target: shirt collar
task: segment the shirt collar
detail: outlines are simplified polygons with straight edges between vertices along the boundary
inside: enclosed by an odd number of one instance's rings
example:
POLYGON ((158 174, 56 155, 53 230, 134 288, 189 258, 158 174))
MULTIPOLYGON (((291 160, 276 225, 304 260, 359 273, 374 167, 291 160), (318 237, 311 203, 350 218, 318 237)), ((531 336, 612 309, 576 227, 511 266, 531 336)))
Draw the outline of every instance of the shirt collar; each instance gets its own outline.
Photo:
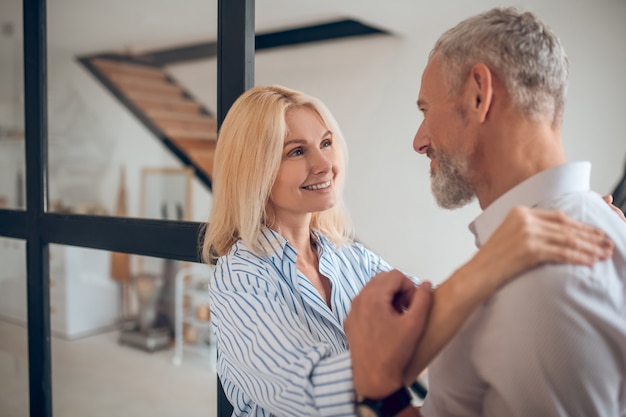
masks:
MULTIPOLYGON (((262 226, 257 239, 257 247, 261 249, 262 253, 273 258, 283 258, 285 254, 286 249, 289 248, 291 252, 296 253, 295 249, 289 244, 288 240, 281 235, 281 234, 266 226, 262 226)), ((328 249, 331 251, 335 249, 335 245, 323 234, 316 230, 311 231, 313 237, 322 250, 328 249)))
POLYGON ((257 247, 262 253, 271 257, 277 257, 282 258, 288 241, 282 235, 266 226, 262 226, 258 235, 257 242, 257 247))
POLYGON ((567 163, 539 173, 524 181, 504 194, 484 210, 469 226, 470 231, 474 234, 478 248, 486 242, 504 220, 506 216, 513 207, 518 206, 534 207, 543 201, 574 192, 586 191, 590 189, 590 181, 591 163, 584 161, 579 162, 567 163))

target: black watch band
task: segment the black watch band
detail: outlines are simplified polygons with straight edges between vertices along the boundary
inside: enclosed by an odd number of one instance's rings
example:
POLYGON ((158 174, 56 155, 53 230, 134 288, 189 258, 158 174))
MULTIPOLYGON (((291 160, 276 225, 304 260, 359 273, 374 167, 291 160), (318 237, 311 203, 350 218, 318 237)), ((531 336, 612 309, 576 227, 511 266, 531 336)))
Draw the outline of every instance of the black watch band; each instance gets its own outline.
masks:
MULTIPOLYGON (((361 400, 357 406, 357 410, 364 407, 374 412, 377 417, 393 417, 409 406, 411 405, 412 399, 411 395, 406 387, 402 387, 397 390, 386 397, 378 400, 374 400, 366 398, 361 400)), ((359 412, 359 416, 364 414, 359 412)))

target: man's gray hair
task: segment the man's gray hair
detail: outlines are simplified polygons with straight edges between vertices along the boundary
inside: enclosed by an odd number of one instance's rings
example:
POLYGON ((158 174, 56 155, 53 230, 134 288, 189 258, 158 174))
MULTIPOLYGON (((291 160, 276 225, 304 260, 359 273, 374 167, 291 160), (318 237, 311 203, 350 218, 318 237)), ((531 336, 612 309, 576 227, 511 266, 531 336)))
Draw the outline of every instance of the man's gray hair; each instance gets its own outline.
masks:
POLYGON ((558 37, 536 16, 529 12, 520 12, 514 8, 495 8, 481 14, 468 18, 443 34, 436 43, 430 55, 440 54, 450 95, 458 94, 473 65, 479 63, 487 65, 503 83, 515 106, 530 118, 537 119, 550 118, 553 124, 560 124, 562 120, 568 81, 568 59, 558 37))

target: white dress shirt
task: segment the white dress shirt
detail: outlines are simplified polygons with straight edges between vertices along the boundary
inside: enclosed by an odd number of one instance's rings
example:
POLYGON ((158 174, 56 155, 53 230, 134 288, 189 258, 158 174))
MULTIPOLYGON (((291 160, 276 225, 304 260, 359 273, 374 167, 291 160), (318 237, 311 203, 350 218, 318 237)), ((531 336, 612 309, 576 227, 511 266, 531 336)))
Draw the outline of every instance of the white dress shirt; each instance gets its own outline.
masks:
POLYGON ((604 231, 616 244, 613 258, 598 263, 592 267, 568 265, 544 265, 528 271, 506 286, 469 317, 467 322, 429 368, 429 393, 421 410, 424 417, 462 416, 503 417, 541 416, 626 417, 626 225, 597 194, 589 190, 590 163, 579 162, 562 165, 536 175, 509 191, 491 205, 470 225, 479 246, 486 241, 501 223, 511 208, 517 205, 561 210, 573 218, 595 226, 604 231))

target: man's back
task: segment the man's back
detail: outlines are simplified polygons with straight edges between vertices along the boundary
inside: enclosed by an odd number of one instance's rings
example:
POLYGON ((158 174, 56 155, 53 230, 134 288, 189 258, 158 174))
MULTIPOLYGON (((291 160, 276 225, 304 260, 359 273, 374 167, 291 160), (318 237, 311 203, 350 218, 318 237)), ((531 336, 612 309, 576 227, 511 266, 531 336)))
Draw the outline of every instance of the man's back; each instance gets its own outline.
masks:
MULTIPOLYGON (((613 258, 590 267, 567 265, 546 265, 529 271, 503 289, 472 315, 464 327, 430 367, 430 392, 422 411, 423 416, 626 416, 626 388, 624 380, 626 361, 626 224, 594 193, 588 190, 588 181, 567 181, 578 173, 580 179, 584 177, 584 164, 568 164, 529 180, 528 184, 505 195, 505 204, 529 204, 548 209, 559 209, 574 218, 602 229, 616 245, 613 258), (534 202, 527 201, 534 191, 542 199, 534 202)), ((477 229, 477 238, 481 242, 481 231, 477 229)))

